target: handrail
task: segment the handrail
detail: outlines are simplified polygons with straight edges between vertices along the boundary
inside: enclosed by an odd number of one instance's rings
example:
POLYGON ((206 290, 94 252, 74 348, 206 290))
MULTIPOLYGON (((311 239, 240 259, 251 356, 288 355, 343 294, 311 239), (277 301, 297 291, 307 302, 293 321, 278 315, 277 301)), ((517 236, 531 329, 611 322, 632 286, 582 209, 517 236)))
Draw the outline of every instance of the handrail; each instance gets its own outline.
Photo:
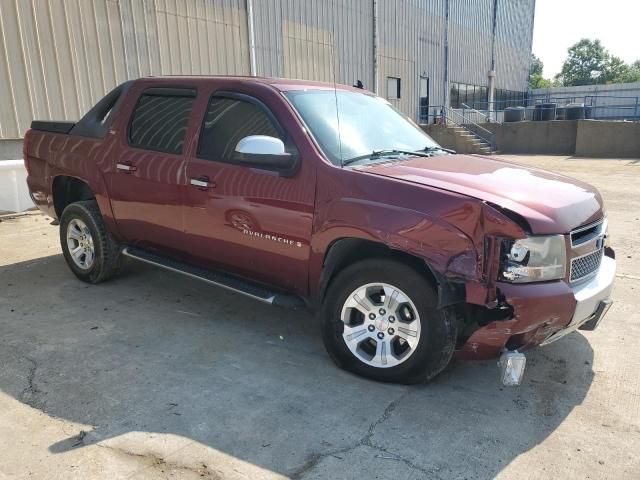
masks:
MULTIPOLYGON (((615 120, 640 121, 640 96, 637 104, 605 104, 593 102, 594 103, 585 103, 585 107, 589 109, 590 114, 589 118, 596 120, 615 120)), ((540 106, 540 102, 527 106, 523 106, 526 112, 525 117, 530 120, 535 119, 535 114, 532 113, 540 106)), ((491 120, 495 123, 502 123, 499 120, 506 110, 494 109, 481 112, 492 116, 497 120, 491 120)), ((555 108, 566 108, 567 104, 557 104, 557 107, 542 108, 548 110, 555 108)), ((556 102, 548 102, 551 103, 558 103, 556 102)))
POLYGON ((463 108, 463 110, 471 110, 471 111, 480 115, 484 118, 487 123, 502 123, 498 121, 491 118, 490 116, 483 112, 472 107, 470 107, 465 103, 460 104, 463 108))
POLYGON ((640 95, 617 95, 613 92, 550 92, 546 91, 537 93, 530 92, 526 97, 506 100, 494 100, 491 104, 487 101, 475 101, 470 104, 461 104, 461 107, 468 107, 492 118, 498 119, 506 107, 523 106, 528 111, 534 109, 536 105, 543 103, 555 103, 561 108, 573 103, 582 103, 586 106, 592 106, 591 119, 626 120, 636 121, 640 120, 640 95))
POLYGON ((456 125, 467 130, 488 144, 489 144, 492 149, 495 149, 495 134, 475 122, 459 112, 449 107, 444 107, 443 110, 445 113, 445 121, 450 121, 456 125), (474 129, 469 128, 468 125, 474 125, 474 129), (458 121, 453 119, 457 116, 458 121), (478 129, 482 134, 478 133, 478 129))
MULTIPOLYGON (((474 107, 479 103, 474 102, 472 108, 458 110, 438 105, 429 106, 429 111, 420 119, 425 123, 434 123, 449 122, 464 128, 466 123, 470 128, 465 128, 473 133, 486 142, 495 145, 496 135, 475 122, 466 112, 470 112, 472 117, 479 113, 484 118, 491 117, 493 122, 500 124, 504 111, 503 107, 517 105, 512 102, 495 101, 491 109, 478 109, 474 107)), ((640 97, 626 97, 606 95, 584 95, 561 99, 556 97, 552 97, 554 101, 548 103, 559 103, 558 108, 564 108, 566 103, 570 103, 578 100, 590 109, 585 112, 591 119, 600 120, 613 120, 640 121, 640 97), (621 99, 629 99, 629 103, 620 103, 621 99)), ((535 119, 535 108, 538 103, 546 103, 548 98, 537 96, 528 98, 519 105, 525 108, 525 117, 529 120, 535 119)), ((466 108, 469 104, 461 104, 466 108)), ((484 105, 489 106, 485 101, 484 105)))

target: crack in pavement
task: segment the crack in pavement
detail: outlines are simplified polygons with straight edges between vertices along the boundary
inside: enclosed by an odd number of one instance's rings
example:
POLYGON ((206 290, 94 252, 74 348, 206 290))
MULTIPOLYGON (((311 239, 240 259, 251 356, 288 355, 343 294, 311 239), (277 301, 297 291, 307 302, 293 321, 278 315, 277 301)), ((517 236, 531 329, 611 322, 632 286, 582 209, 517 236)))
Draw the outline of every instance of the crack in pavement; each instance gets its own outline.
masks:
POLYGON ((640 280, 640 276, 630 274, 620 273, 616 273, 616 277, 621 278, 629 279, 634 280, 640 280))
POLYGON ((46 393, 38 388, 35 383, 35 377, 38 366, 37 362, 30 357, 23 357, 31 363, 27 377, 27 385, 20 394, 20 401, 32 407, 40 410, 44 410, 45 402, 40 397, 41 395, 46 393))
POLYGON ((402 393, 398 398, 389 403, 380 417, 370 424, 365 435, 357 442, 353 445, 321 453, 314 453, 310 455, 304 464, 290 475, 291 480, 300 480, 311 470, 322 462, 326 458, 332 456, 341 459, 340 455, 349 453, 360 447, 368 447, 391 456, 394 458, 384 457, 384 458, 396 460, 403 463, 411 469, 418 471, 432 479, 435 472, 414 463, 395 453, 389 451, 384 447, 374 444, 371 440, 377 428, 389 419, 397 407, 414 389, 410 388, 402 393))

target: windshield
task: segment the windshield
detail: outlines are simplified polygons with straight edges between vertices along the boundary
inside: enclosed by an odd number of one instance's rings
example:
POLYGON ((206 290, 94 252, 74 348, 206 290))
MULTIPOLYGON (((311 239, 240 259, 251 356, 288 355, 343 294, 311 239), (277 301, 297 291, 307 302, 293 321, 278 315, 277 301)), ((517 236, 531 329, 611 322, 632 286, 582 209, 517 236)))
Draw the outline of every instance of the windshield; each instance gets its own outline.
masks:
POLYGON ((347 91, 321 90, 310 90, 306 91, 289 91, 284 94, 294 106, 329 159, 336 165, 342 165, 347 160, 359 157, 365 157, 373 152, 386 151, 422 151, 426 148, 439 146, 436 142, 384 99, 367 94, 347 91))

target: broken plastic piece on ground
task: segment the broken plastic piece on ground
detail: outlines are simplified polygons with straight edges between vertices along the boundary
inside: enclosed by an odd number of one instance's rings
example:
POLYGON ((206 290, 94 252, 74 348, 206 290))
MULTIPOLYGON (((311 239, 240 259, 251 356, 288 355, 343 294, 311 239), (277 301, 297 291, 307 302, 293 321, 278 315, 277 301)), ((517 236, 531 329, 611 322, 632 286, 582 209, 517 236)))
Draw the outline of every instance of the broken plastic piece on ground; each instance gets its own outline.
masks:
POLYGON ((526 358, 524 354, 517 351, 505 351, 501 355, 498 364, 500 375, 500 381, 505 386, 516 386, 520 385, 524 374, 526 363, 526 358))

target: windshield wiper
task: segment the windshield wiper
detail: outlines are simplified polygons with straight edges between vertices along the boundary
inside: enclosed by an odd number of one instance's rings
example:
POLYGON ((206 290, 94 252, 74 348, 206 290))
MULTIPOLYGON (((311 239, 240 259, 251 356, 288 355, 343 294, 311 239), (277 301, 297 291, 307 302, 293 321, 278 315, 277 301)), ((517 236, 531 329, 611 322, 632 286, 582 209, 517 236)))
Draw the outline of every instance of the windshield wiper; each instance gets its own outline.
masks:
POLYGON ((375 150, 368 154, 358 156, 343 160, 342 162, 342 166, 346 166, 358 161, 366 159, 375 159, 380 158, 391 155, 396 155, 401 154, 413 156, 427 157, 431 154, 425 150, 423 151, 413 151, 394 149, 383 149, 381 150, 375 150))
POLYGON ((449 149, 439 146, 427 146, 423 151, 423 152, 430 153, 438 151, 443 151, 452 154, 457 154, 456 150, 449 149))

